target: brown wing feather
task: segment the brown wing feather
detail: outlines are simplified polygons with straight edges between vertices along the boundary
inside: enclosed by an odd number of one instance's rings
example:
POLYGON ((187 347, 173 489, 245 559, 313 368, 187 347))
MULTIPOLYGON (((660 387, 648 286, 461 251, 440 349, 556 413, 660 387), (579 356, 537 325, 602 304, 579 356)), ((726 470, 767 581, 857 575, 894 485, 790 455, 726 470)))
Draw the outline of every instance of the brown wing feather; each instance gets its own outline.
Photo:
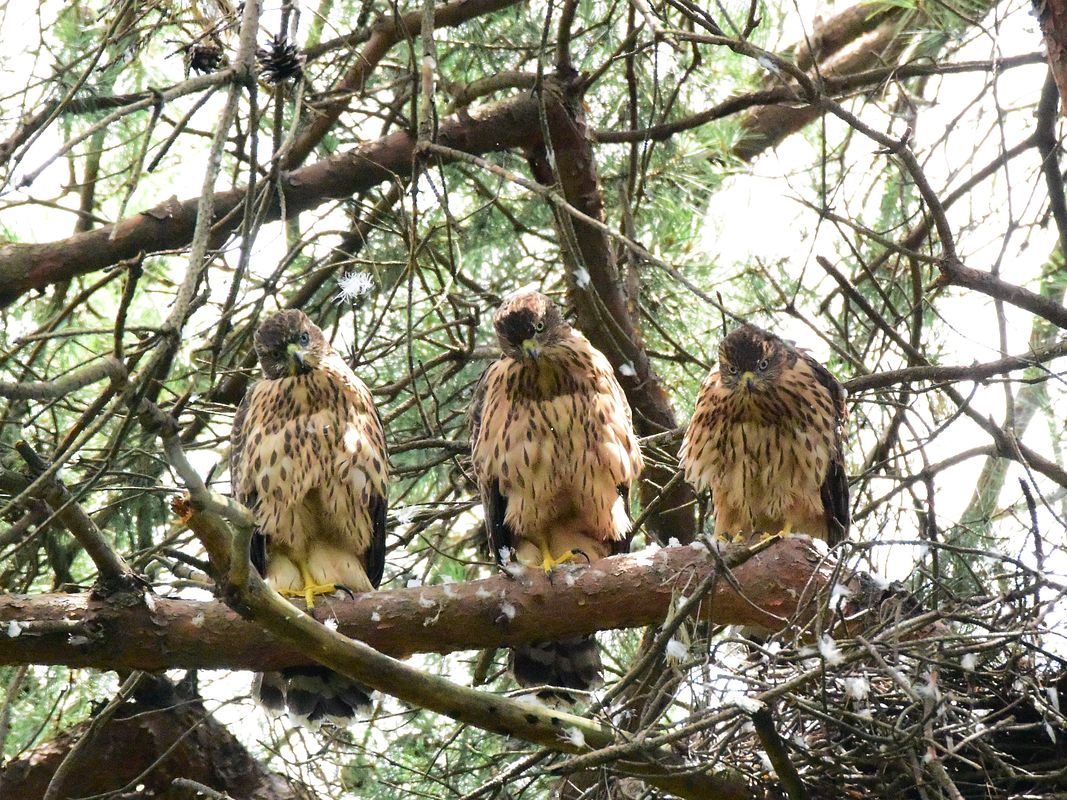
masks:
POLYGON ((236 500, 247 507, 251 507, 256 501, 255 492, 249 492, 244 489, 242 477, 246 466, 244 462, 245 456, 245 444, 247 436, 247 419, 253 387, 251 385, 246 391, 244 396, 235 413, 231 430, 231 451, 230 455, 231 493, 236 500))
POLYGON ((848 480, 845 465, 843 447, 844 428, 848 415, 846 402, 847 391, 825 367, 804 351, 799 352, 811 368, 818 382, 830 394, 836 418, 834 450, 821 490, 821 494, 826 520, 828 545, 833 546, 848 538, 851 524, 848 480))
MULTIPOLYGON (((498 480, 479 480, 479 491, 482 499, 486 537, 486 541, 491 557, 499 563, 502 562, 501 551, 505 548, 514 554, 517 543, 515 533, 506 523, 507 499, 501 494, 498 480)), ((475 389, 469 416, 470 436, 473 455, 480 440, 485 401, 489 379, 490 368, 485 368, 475 389)))
MULTIPOLYGON (((366 572, 372 586, 377 589, 380 585, 384 571, 386 544, 386 529, 388 502, 387 496, 383 493, 372 493, 369 502, 372 530, 370 542, 364 558, 366 572)), ((384 428, 380 413, 372 401, 372 407, 383 447, 378 451, 383 464, 388 464, 388 454, 384 446, 384 428)))
MULTIPOLYGON (((243 476, 246 466, 244 462, 247 419, 253 387, 249 386, 235 414, 231 431, 231 452, 230 457, 231 493, 236 500, 251 510, 258 500, 258 494, 254 489, 254 483, 250 486, 243 481, 243 476)), ((252 564, 261 575, 265 575, 267 560, 267 538, 257 526, 251 538, 249 555, 252 564)))

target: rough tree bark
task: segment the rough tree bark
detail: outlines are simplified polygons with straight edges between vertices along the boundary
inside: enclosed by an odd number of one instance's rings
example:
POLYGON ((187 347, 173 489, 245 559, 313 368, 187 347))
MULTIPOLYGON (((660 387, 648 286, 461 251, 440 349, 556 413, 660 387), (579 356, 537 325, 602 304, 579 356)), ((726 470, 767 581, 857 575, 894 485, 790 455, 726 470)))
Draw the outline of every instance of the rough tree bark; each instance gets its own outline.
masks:
POLYGON ((1048 63, 1059 93, 1061 112, 1067 116, 1067 2, 1063 0, 1034 0, 1033 5, 1039 20, 1047 50, 1048 63))
MULTIPOLYGON (((576 567, 549 580, 536 570, 463 583, 374 592, 347 599, 326 599, 312 611, 316 619, 336 619, 339 631, 396 658, 420 652, 444 653, 565 638, 604 630, 646 626, 661 622, 674 605, 717 569, 718 559, 701 544, 657 549, 606 559, 589 568, 576 567)), ((0 595, 0 645, 0 664, 59 664, 92 668, 155 671, 168 668, 271 669, 310 663, 309 654, 292 649, 219 602, 199 602, 120 592, 104 597, 93 594, 0 595)), ((778 630, 802 613, 813 614, 820 591, 833 579, 834 563, 803 537, 775 542, 720 579, 700 607, 700 617, 721 624, 742 624, 778 630)))
MULTIPOLYGON (((164 677, 143 676, 134 696, 120 706, 111 720, 94 732, 75 757, 60 788, 60 798, 74 798, 105 794, 112 798, 159 798, 163 800, 193 800, 197 791, 173 782, 182 778, 225 793, 235 800, 312 800, 312 796, 263 767, 226 728, 209 714, 198 697, 182 697, 164 677)), ((22 800, 43 798, 55 773, 73 747, 89 730, 91 719, 67 729, 53 739, 0 767, 0 797, 22 800)))

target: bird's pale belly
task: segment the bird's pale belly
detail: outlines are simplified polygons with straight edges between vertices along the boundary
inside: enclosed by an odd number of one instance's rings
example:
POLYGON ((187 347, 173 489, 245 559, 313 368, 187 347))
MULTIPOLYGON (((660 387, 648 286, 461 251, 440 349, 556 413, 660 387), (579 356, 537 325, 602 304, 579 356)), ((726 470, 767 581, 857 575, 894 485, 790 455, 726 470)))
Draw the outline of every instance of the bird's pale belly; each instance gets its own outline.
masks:
POLYGON ((628 485, 633 478, 630 458, 625 446, 625 433, 610 424, 589 424, 590 411, 576 408, 573 396, 562 396, 529 407, 514 415, 507 429, 507 446, 501 455, 500 490, 508 499, 507 522, 525 539, 539 542, 550 533, 554 539, 568 536, 567 532, 610 540, 623 537, 630 526, 624 502, 618 493, 618 485, 628 485))
POLYGON ((813 436, 804 429, 790 429, 753 423, 741 423, 730 428, 728 445, 715 454, 718 461, 713 468, 713 494, 717 520, 716 531, 733 533, 758 531, 774 532, 788 526, 816 535, 823 535, 822 530, 811 530, 822 517, 820 490, 828 462, 826 454, 820 453, 813 436))

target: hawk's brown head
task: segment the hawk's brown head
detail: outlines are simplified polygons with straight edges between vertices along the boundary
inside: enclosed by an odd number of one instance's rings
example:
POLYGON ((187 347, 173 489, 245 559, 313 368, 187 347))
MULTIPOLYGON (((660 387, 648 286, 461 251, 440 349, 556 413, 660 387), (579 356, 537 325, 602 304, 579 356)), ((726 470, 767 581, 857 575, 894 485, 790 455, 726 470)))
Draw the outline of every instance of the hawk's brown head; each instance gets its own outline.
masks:
POLYGON ((262 322, 257 329, 254 338, 254 346, 266 379, 276 379, 309 373, 329 353, 330 347, 322 332, 303 312, 296 310, 286 310, 275 313, 262 322))
POLYGON ((721 341, 719 349, 719 367, 721 384, 732 391, 757 392, 772 387, 784 369, 788 367, 791 353, 789 346, 775 335, 747 323, 737 328, 721 341))
POLYGON ((538 358, 545 349, 564 339, 570 333, 570 326, 564 319, 558 307, 546 296, 531 288, 523 288, 513 292, 505 297, 494 317, 494 327, 504 354, 516 359, 538 358))

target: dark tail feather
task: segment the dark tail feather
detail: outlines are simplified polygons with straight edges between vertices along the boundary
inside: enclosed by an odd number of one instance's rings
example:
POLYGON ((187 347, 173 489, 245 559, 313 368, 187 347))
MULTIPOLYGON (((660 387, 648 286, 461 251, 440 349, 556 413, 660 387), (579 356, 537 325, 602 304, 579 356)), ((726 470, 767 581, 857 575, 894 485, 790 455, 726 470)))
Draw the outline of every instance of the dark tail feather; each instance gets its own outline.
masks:
POLYGON ((512 651, 511 663, 512 671, 517 682, 524 687, 545 685, 583 691, 589 691, 603 684, 603 669, 598 644, 593 636, 554 642, 541 642, 523 646, 512 651))
POLYGON ((268 710, 279 712, 286 710, 295 717, 314 724, 328 718, 345 725, 353 718, 370 710, 372 703, 369 689, 325 667, 313 666, 288 668, 279 672, 260 673, 255 676, 253 684, 253 697, 268 710))

